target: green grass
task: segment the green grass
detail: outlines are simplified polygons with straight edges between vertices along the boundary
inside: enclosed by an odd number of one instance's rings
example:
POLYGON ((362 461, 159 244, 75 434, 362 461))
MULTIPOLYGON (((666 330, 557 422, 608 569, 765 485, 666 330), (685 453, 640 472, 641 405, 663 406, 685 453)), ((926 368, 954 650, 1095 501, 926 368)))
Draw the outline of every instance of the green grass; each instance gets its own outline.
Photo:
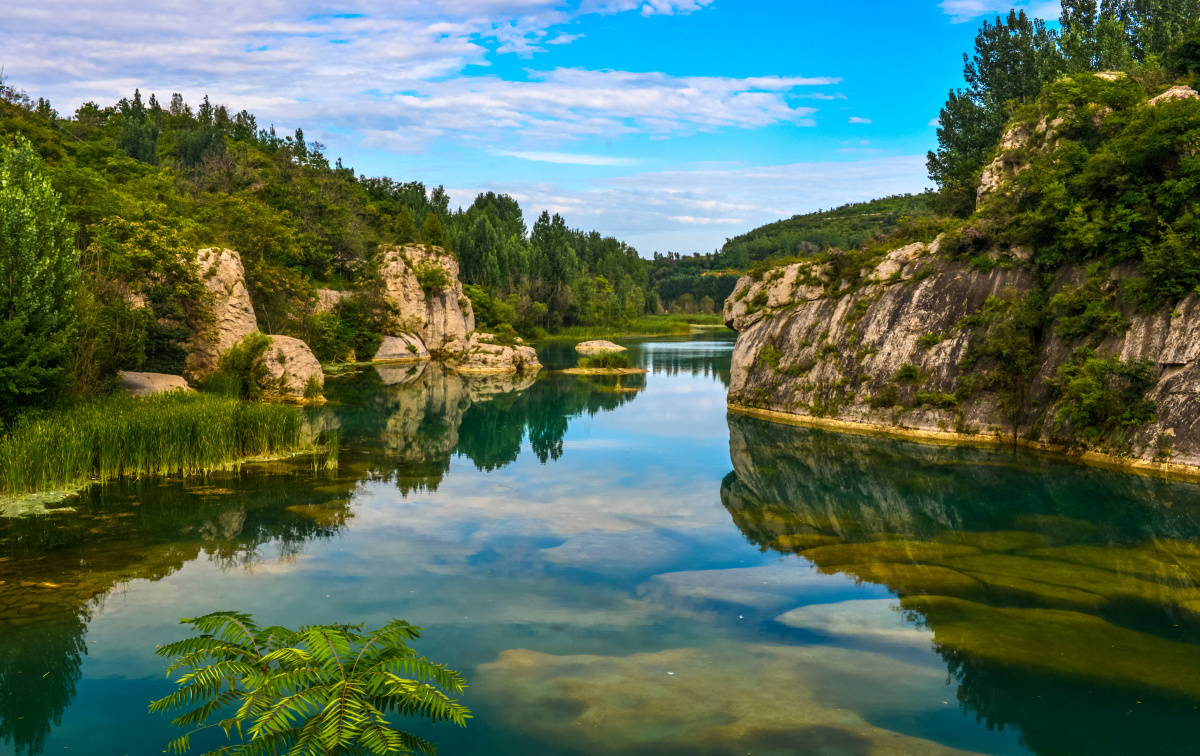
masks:
POLYGON ((547 336, 548 339, 562 339, 585 340, 629 336, 683 335, 691 333, 693 325, 714 326, 724 326, 723 316, 719 314, 702 314, 686 315, 677 315, 647 315, 633 319, 624 325, 610 326, 574 326, 562 328, 558 333, 547 336))
POLYGON ((20 419, 0 440, 0 494, 19 495, 38 491, 67 489, 91 483, 162 474, 195 475, 230 467, 247 458, 297 452, 309 447, 302 431, 302 414, 296 407, 276 404, 254 404, 215 395, 172 393, 146 398, 108 396, 54 411, 28 415, 20 419))
POLYGON ((576 366, 581 369, 626 369, 630 367, 627 355, 622 352, 605 352, 589 357, 580 357, 576 366))

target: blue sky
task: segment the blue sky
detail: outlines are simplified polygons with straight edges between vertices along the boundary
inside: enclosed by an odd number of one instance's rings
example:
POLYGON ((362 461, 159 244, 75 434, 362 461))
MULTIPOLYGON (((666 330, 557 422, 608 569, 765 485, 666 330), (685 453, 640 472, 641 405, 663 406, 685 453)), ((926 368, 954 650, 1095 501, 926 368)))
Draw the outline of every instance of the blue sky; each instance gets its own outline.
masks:
MULTIPOLYGON (((961 83, 961 59, 983 17, 1008 10, 1010 3, 990 0, 801 2, 707 0, 499 0, 292 2, 284 0, 164 0, 153 7, 110 0, 18 0, 0 32, 0 58, 12 83, 68 112, 88 98, 107 104, 137 88, 165 99, 176 90, 194 103, 205 94, 288 132, 298 126, 362 173, 446 185, 454 204, 468 204, 479 190, 509 192, 532 216, 544 209, 563 213, 569 224, 621 237, 642 251, 711 251, 726 238, 783 216, 925 187, 924 153, 936 144, 934 120, 949 88, 961 83)), ((1031 6, 1042 18, 1058 16, 1053 3, 1031 6)))

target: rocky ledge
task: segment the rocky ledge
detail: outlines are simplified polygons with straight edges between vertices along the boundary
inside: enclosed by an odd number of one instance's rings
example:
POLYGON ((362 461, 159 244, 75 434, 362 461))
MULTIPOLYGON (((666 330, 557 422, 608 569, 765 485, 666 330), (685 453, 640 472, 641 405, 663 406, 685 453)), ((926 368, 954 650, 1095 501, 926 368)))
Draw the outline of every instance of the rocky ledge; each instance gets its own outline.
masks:
POLYGON ((497 340, 493 334, 483 333, 472 333, 466 350, 453 364, 454 369, 461 373, 505 373, 537 371, 542 367, 538 359, 536 351, 517 337, 511 344, 497 340))
POLYGON ((575 350, 583 353, 594 352, 614 352, 627 351, 626 347, 618 345, 610 341, 602 340, 595 340, 582 342, 576 345, 575 350))
POLYGON ((1007 379, 997 361, 1021 301, 1041 283, 1020 248, 992 252, 994 267, 986 271, 941 251, 939 241, 910 244, 881 254, 851 284, 827 257, 777 268, 757 277, 743 277, 723 307, 727 325, 738 332, 728 398, 730 408, 782 421, 938 441, 1020 444, 1081 455, 1086 461, 1186 475, 1200 475, 1200 299, 1195 293, 1175 305, 1148 314, 1124 299, 1122 282, 1138 271, 1116 268, 1098 281, 1079 268, 1065 266, 1042 293, 1051 302, 1056 295, 1075 296, 1090 286, 1110 305, 1112 326, 1103 333, 1072 334, 1051 326, 1031 345, 1033 369, 1027 378, 1007 379), (1084 349, 1118 376, 1144 370, 1142 384, 1106 376, 1096 384, 1126 402, 1146 407, 1139 423, 1122 423, 1091 436, 1065 404, 1064 392, 1084 349))

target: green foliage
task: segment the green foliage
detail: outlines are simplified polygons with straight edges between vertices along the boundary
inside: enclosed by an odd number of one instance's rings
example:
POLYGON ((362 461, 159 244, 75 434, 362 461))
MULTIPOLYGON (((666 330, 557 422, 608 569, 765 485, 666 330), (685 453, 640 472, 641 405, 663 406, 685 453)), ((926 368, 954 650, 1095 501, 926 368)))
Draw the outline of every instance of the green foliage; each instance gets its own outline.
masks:
POLYGON ((423 292, 428 296, 439 293, 449 288, 452 282, 445 268, 438 264, 430 262, 417 265, 414 269, 415 276, 423 292))
POLYGON ((62 387, 76 325, 75 299, 79 275, 78 254, 72 242, 73 229, 31 143, 19 136, 12 145, 0 141, 0 415, 10 416, 24 407, 45 404, 55 398, 62 387))
POLYGON ((1087 280, 1083 286, 1062 291, 1051 299, 1049 304, 1056 317, 1055 332, 1062 337, 1069 339, 1088 338, 1097 342, 1107 336, 1123 333, 1129 324, 1115 307, 1115 294, 1107 288, 1106 283, 1101 274, 1103 269, 1097 269, 1087 280))
POLYGON ((918 338, 917 342, 919 346, 925 349, 929 349, 938 344, 948 339, 948 335, 937 333, 927 333, 918 338))
POLYGON ((300 414, 295 408, 276 404, 248 404, 232 399, 203 394, 172 392, 142 399, 119 395, 96 398, 53 410, 27 413, 18 419, 0 439, 0 493, 19 495, 42 490, 60 490, 97 481, 102 482, 152 475, 196 475, 230 467, 245 458, 303 451, 300 414))
POLYGON ((1155 365, 1148 359, 1126 362, 1113 358, 1098 358, 1093 350, 1085 347, 1077 350, 1069 361, 1060 366, 1056 377, 1051 384, 1057 395, 1062 418, 1070 422, 1072 434, 1076 438, 1093 441, 1114 429, 1147 424, 1155 420, 1156 404, 1144 396, 1158 382, 1154 372, 1155 365))
POLYGON ((783 355, 782 351, 773 345, 767 344, 761 350, 759 356, 759 363, 774 370, 779 370, 780 361, 783 355))
MULTIPOLYGON (((722 247, 721 255, 741 264, 733 267, 744 268, 754 262, 796 256, 804 257, 830 248, 857 249, 876 237, 890 233, 904 222, 927 218, 933 214, 932 195, 927 193, 918 195, 898 195, 860 203, 853 203, 829 210, 800 215, 760 227, 730 240, 722 247)), ((728 297, 715 297, 718 302, 728 297)))
POLYGON ((1039 363, 1041 340, 1048 318, 1046 295, 1038 289, 1022 295, 1008 289, 999 296, 990 296, 980 311, 964 319, 959 328, 981 329, 984 337, 972 345, 959 365, 965 370, 977 369, 981 372, 986 383, 996 391, 999 409, 1006 414, 1015 426, 1025 405, 1032 380, 1039 363))
POLYGON ((581 369, 628 369, 630 365, 627 354, 623 352, 605 352, 589 357, 579 357, 577 367, 581 369))
POLYGON ((903 382, 916 383, 922 381, 922 375, 919 369, 914 365, 910 363, 906 363, 898 369, 892 379, 897 382, 903 382))
MULTIPOLYGON (((395 618, 378 630, 364 631, 362 625, 316 625, 293 630, 281 627, 258 627, 249 615, 235 612, 217 612, 197 618, 180 620, 201 635, 159 647, 157 655, 172 658, 167 675, 181 671, 178 691, 149 705, 152 713, 189 709, 173 721, 176 726, 200 729, 219 725, 230 739, 235 736, 243 742, 213 752, 237 755, 288 753, 325 755, 437 753, 434 743, 394 727, 392 717, 418 718, 464 726, 471 713, 448 694, 462 694, 466 684, 459 674, 418 655, 407 643, 420 637, 421 629, 395 618), (205 723, 231 709, 230 714, 213 725, 205 723)), ((190 732, 170 743, 170 751, 181 754, 190 749, 190 732)))
POLYGON ((426 216, 423 227, 422 234, 422 238, 425 244, 435 246, 444 247, 445 243, 444 232, 441 220, 437 214, 431 211, 426 216))
POLYGON ((157 148, 161 130, 150 118, 142 103, 140 93, 136 91, 132 101, 124 100, 120 103, 121 121, 121 131, 116 146, 133 159, 152 165, 158 165, 159 160, 157 148))
POLYGON ((271 345, 272 339, 258 331, 248 335, 233 345, 220 356, 217 371, 206 378, 202 385, 204 390, 248 400, 262 400, 265 391, 269 388, 269 372, 264 360, 264 355, 271 345))

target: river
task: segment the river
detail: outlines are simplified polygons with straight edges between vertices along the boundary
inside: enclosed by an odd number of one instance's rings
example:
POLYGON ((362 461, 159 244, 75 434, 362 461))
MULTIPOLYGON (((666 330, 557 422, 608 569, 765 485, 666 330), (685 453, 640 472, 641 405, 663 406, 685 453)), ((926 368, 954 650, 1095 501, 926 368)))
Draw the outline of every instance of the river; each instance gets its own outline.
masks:
MULTIPOLYGON (((372 369, 328 381, 329 406, 311 411, 314 424, 342 429, 340 468, 329 474, 300 459, 245 467, 240 473, 184 481, 156 479, 92 489, 54 515, 0 521, 0 754, 159 754, 178 732, 145 705, 172 690, 154 646, 186 636, 179 619, 226 608, 249 612, 262 624, 409 621, 426 629, 418 650, 465 673, 469 727, 412 725, 448 755, 639 754, 882 756, 906 754, 1174 754, 1200 751, 1200 487, 1000 450, 931 446, 779 425, 725 413, 733 334, 722 333, 628 341, 631 361, 651 372, 621 379, 543 374, 538 378, 462 377, 434 365, 372 369)), ((539 348, 547 368, 568 367, 576 358, 569 342, 539 348)), ((194 742, 196 754, 223 741, 207 736, 194 742)))

